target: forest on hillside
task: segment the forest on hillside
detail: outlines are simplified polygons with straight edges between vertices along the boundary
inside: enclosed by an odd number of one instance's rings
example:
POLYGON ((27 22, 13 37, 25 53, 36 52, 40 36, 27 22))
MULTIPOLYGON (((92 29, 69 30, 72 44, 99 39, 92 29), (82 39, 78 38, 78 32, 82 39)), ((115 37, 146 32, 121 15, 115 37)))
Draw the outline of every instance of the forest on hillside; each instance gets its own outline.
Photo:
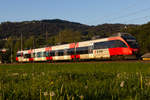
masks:
POLYGON ((13 22, 4 22, 0 24, 0 49, 4 48, 8 49, 6 53, 0 52, 1 57, 0 59, 11 59, 10 53, 11 54, 12 54, 13 61, 15 61, 16 52, 21 49, 21 39, 22 41, 22 48, 25 49, 35 48, 53 45, 60 44, 83 41, 85 40, 89 40, 93 38, 98 36, 100 38, 111 36, 113 33, 122 32, 126 32, 130 33, 136 37, 138 41, 141 51, 140 49, 140 54, 142 54, 146 52, 150 52, 150 23, 149 23, 142 25, 134 25, 114 24, 104 24, 95 26, 91 26, 78 23, 74 22, 71 22, 63 20, 57 19, 53 19, 55 20, 49 20, 33 21, 13 22))

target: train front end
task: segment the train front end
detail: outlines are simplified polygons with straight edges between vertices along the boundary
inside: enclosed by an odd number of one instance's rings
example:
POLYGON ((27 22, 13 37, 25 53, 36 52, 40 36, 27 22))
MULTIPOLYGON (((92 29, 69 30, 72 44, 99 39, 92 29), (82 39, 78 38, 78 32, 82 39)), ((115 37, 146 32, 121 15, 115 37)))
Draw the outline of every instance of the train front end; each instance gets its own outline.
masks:
POLYGON ((126 33, 124 33, 121 37, 123 38, 132 52, 132 56, 136 56, 134 57, 138 58, 139 52, 139 48, 138 43, 135 37, 130 34, 126 33))

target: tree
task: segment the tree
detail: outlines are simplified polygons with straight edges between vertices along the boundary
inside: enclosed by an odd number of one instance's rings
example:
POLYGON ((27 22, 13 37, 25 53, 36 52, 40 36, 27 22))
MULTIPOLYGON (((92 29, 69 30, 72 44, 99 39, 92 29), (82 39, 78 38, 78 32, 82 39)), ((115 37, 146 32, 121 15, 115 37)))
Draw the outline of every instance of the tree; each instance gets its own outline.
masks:
POLYGON ((58 44, 59 43, 63 44, 66 43, 77 42, 81 40, 81 33, 79 31, 75 31, 71 29, 67 29, 60 31, 58 35, 55 37, 58 44))
POLYGON ((32 35, 31 37, 26 40, 25 40, 24 44, 24 48, 31 49, 29 48, 33 48, 34 43, 33 45, 34 41, 34 37, 32 35))

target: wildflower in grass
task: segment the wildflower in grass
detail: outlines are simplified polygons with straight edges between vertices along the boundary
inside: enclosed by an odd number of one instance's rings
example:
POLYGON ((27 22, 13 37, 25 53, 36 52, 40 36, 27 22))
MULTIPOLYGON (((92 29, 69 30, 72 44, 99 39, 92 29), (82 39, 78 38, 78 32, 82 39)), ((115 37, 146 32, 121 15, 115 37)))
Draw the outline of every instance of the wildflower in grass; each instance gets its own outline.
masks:
POLYGON ((51 97, 55 96, 55 92, 53 91, 51 91, 50 94, 51 97))
POLYGON ((50 94, 50 100, 52 100, 52 97, 56 95, 55 94, 52 90, 49 94, 50 94))
POLYGON ((48 96, 48 92, 44 92, 44 94, 43 92, 44 96, 48 96))
POLYGON ((32 73, 32 76, 34 76, 34 73, 32 73))
POLYGON ((120 84, 120 87, 124 87, 124 83, 126 82, 122 81, 120 84))
POLYGON ((71 100, 74 100, 74 96, 73 96, 71 100))
POLYGON ((23 77, 26 77, 27 75, 27 73, 23 73, 23 77))
POLYGON ((45 73, 44 72, 41 73, 44 77, 45 73))
POLYGON ((53 85, 55 83, 52 81, 51 80, 50 85, 53 85))
POLYGON ((62 84, 60 92, 62 95, 63 91, 63 84, 62 84))
POLYGON ((149 79, 145 79, 145 85, 149 87, 150 85, 150 80, 149 79))
POLYGON ((87 85, 83 88, 88 89, 88 86, 87 85))
POLYGON ((139 72, 136 72, 136 75, 139 75, 139 72))
POLYGON ((80 96, 79 96, 81 100, 85 99, 84 98, 84 96, 82 95, 80 96))
POLYGON ((60 74, 59 78, 61 79, 62 77, 60 74))
POLYGON ((119 77, 121 76, 119 72, 117 75, 117 78, 121 78, 119 77))
POLYGON ((143 78, 141 72, 140 73, 140 81, 141 89, 143 89, 143 78))
POLYGON ((12 73, 12 76, 18 76, 20 74, 18 73, 12 73))

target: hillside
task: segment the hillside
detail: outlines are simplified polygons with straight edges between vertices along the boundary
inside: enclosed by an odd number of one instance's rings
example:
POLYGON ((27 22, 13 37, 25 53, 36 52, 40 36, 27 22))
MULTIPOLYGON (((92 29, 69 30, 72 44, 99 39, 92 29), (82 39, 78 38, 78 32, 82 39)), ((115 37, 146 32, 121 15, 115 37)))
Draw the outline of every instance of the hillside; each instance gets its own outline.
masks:
MULTIPOLYGON (((109 36, 113 33, 119 32, 124 29, 125 26, 136 26, 134 25, 113 24, 104 24, 95 26, 91 26, 78 23, 74 22, 71 22, 63 20, 57 19, 53 19, 55 20, 47 20, 35 21, 37 20, 32 21, 14 22, 4 22, 0 24, 0 40, 5 40, 9 38, 16 40, 20 39, 21 35, 22 34, 24 42, 31 37, 35 40, 38 41, 39 41, 40 44, 37 42, 36 47, 39 47, 39 45, 49 45, 57 44, 58 42, 61 43, 66 43, 70 42, 87 40, 91 39, 94 36, 104 37, 109 36), (74 40, 75 41, 59 41, 58 37, 59 33, 65 34, 66 34, 68 38, 70 35, 70 39, 74 40), (76 33, 73 32, 77 32, 80 33, 76 36, 81 37, 77 39, 77 40, 72 37, 73 34, 73 37, 76 33), (67 33, 64 33, 64 29, 65 31, 67 33), (52 42, 53 40, 53 44, 52 42)), ((5 45, 0 45, 0 48, 3 48, 4 46, 5 45)), ((27 46, 23 47, 26 48, 26 47, 27 46)), ((66 38, 64 39, 66 40, 66 38)))
POLYGON ((54 20, 46 20, 36 21, 32 21, 16 22, 5 22, 0 24, 0 36, 1 40, 3 38, 7 38, 11 36, 18 37, 19 37, 21 33, 22 33, 24 37, 33 36, 45 35, 45 32, 49 33, 48 34, 48 36, 55 35, 59 33, 59 31, 63 30, 64 29, 69 29, 78 30, 82 31, 87 29, 88 27, 89 26, 77 23, 67 21, 56 19, 54 20))
POLYGON ((95 26, 91 26, 85 25, 78 23, 66 21, 65 20, 53 19, 55 20, 50 20, 32 21, 14 22, 4 22, 0 24, 0 39, 2 39, 10 37, 20 37, 21 32, 22 33, 24 37, 28 38, 29 36, 33 36, 38 37, 39 35, 44 36, 47 31, 48 38, 49 37, 55 35, 56 35, 61 31, 65 29, 70 29, 72 30, 81 32, 82 35, 92 34, 95 35, 102 35, 107 34, 107 35, 115 32, 119 32, 120 30, 124 28, 125 25, 121 24, 106 24, 95 26))

